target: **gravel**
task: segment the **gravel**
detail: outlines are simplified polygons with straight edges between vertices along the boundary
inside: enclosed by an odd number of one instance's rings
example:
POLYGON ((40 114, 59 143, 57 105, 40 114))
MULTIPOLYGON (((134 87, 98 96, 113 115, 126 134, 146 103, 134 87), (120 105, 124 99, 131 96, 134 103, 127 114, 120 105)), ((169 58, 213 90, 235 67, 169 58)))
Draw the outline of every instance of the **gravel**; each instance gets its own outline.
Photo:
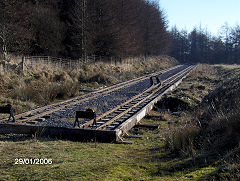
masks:
MULTIPOLYGON (((60 110, 49 115, 51 117, 49 118, 44 120, 44 121, 36 123, 35 125, 47 126, 62 127, 72 128, 75 118, 75 113, 76 111, 85 110, 88 108, 90 108, 94 110, 98 116, 107 111, 128 100, 147 89, 151 86, 151 82, 149 78, 146 80, 142 81, 130 86, 113 92, 105 95, 100 96, 90 101, 88 101, 72 106, 68 107, 65 109, 60 110)), ((176 69, 169 71, 165 73, 160 76, 160 80, 163 80, 170 76, 174 74, 178 71, 183 69, 187 66, 183 66, 176 69)))

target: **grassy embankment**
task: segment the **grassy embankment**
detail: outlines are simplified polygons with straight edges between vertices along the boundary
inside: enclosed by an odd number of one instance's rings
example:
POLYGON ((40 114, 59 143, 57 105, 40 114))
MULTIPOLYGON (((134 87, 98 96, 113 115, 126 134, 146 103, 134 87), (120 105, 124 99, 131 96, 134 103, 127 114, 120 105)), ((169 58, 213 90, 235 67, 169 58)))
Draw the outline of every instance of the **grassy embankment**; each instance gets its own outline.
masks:
POLYGON ((174 171, 174 175, 179 172, 183 172, 188 180, 237 180, 240 176, 240 118, 240 101, 239 97, 240 87, 240 66, 226 66, 224 65, 214 66, 201 65, 197 70, 192 73, 190 77, 186 79, 180 87, 159 104, 160 107, 167 105, 174 111, 181 111, 178 113, 170 114, 165 112, 161 114, 163 120, 169 120, 163 135, 165 139, 166 147, 172 154, 173 163, 169 165, 168 171, 174 171), (171 101, 174 100, 177 104, 172 106, 171 101))
MULTIPOLYGON (((140 128, 132 130, 130 134, 142 136, 142 139, 129 139, 135 143, 131 145, 92 143, 83 143, 59 140, 46 139, 26 138, 18 139, 1 137, 0 168, 0 178, 7 180, 46 180, 50 179, 67 180, 196 180, 200 179, 204 180, 209 179, 215 180, 220 178, 225 179, 236 178, 239 173, 239 147, 237 147, 235 138, 230 148, 224 144, 219 149, 220 143, 228 143, 227 138, 235 136, 239 136, 234 128, 225 135, 229 124, 224 124, 223 118, 215 111, 210 112, 209 105, 217 109, 216 104, 220 108, 230 101, 221 101, 221 99, 233 100, 234 95, 224 94, 232 92, 228 90, 223 94, 219 96, 219 103, 209 104, 206 100, 210 100, 220 92, 216 89, 223 79, 223 75, 233 81, 234 85, 225 83, 226 87, 232 87, 237 91, 239 87, 237 83, 238 79, 230 79, 237 75, 239 69, 235 67, 201 65, 186 79, 174 93, 166 97, 173 97, 178 104, 177 108, 173 106, 169 107, 170 111, 162 111, 160 102, 152 113, 144 119, 141 123, 156 124, 161 124, 160 130, 151 130, 140 128), (14 165, 15 158, 53 158, 53 165, 14 165), (208 120, 205 126, 199 127, 199 124, 204 125, 206 119, 208 120), (214 124, 220 125, 216 130, 214 124), (212 135, 204 136, 210 133, 215 133, 212 135), (221 138, 217 142, 215 138, 221 138)), ((165 105, 170 101, 166 98, 165 105)), ((234 124, 238 119, 232 119, 234 124)), ((228 121, 230 117, 224 120, 228 121)))

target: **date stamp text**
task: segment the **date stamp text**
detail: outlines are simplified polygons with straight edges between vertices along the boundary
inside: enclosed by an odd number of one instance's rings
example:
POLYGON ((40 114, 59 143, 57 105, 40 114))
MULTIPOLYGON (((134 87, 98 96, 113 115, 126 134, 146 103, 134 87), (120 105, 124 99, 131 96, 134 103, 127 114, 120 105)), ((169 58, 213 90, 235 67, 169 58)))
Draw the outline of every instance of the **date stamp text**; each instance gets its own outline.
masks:
POLYGON ((48 165, 52 164, 52 160, 50 157, 49 159, 45 158, 16 158, 14 164, 17 165, 48 165))

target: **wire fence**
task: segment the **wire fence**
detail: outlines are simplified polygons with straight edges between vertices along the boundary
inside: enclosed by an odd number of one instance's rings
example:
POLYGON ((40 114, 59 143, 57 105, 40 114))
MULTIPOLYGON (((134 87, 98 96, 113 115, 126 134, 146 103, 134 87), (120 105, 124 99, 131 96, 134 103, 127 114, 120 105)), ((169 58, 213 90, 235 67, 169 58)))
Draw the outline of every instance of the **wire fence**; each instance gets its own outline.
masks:
POLYGON ((28 66, 30 65, 33 66, 39 65, 39 63, 43 63, 49 65, 53 65, 58 67, 65 68, 74 69, 79 68, 85 63, 91 63, 102 62, 114 65, 124 64, 128 64, 133 63, 135 59, 134 58, 122 59, 115 57, 110 57, 98 56, 92 55, 94 56, 87 56, 83 59, 78 59, 74 60, 72 59, 60 58, 48 56, 36 56, 22 57, 22 64, 28 66))
POLYGON ((80 64, 81 63, 83 62, 79 60, 75 60, 69 59, 61 58, 46 56, 30 56, 28 57, 22 57, 22 63, 23 71, 26 68, 37 66, 41 64, 57 66, 57 67, 73 69, 76 68, 78 68, 80 64))
POLYGON ((52 66, 60 68, 71 69, 78 69, 84 66, 84 64, 90 64, 100 62, 102 62, 106 64, 117 65, 127 64, 131 64, 137 61, 143 60, 143 58, 129 57, 125 59, 123 59, 116 57, 108 57, 92 55, 93 56, 86 56, 86 57, 82 59, 78 59, 72 60, 74 59, 61 58, 49 56, 29 56, 19 57, 15 62, 15 64, 11 64, 6 62, 4 64, 0 64, 0 70, 10 70, 8 69, 15 70, 20 70, 24 72, 25 70, 34 68, 35 67, 41 67, 41 65, 46 66, 52 66))

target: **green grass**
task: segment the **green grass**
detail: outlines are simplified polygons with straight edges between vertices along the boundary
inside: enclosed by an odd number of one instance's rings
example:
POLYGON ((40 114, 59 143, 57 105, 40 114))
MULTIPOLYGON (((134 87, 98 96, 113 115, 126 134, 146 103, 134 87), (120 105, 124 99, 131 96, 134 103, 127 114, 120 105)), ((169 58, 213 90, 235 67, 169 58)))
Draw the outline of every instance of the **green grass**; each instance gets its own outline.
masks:
POLYGON ((1 179, 14 179, 26 180, 56 179, 64 179, 102 180, 104 177, 106 180, 117 179, 133 179, 141 177, 145 179, 151 176, 145 171, 155 166, 151 162, 149 163, 144 159, 139 159, 148 156, 148 150, 143 149, 147 146, 153 147, 163 144, 156 139, 153 143, 147 140, 154 140, 154 135, 149 133, 144 135, 144 139, 135 141, 133 145, 111 144, 97 143, 95 148, 95 143, 84 143, 67 141, 63 141, 44 139, 29 139, 21 141, 13 141, 1 142, 1 152, 0 157, 1 161, 0 174, 2 175, 1 179), (53 158, 53 165, 14 165, 14 158, 53 158))
MULTIPOLYGON (((0 157, 0 179, 3 180, 173 180, 190 178, 197 179, 216 170, 216 168, 211 166, 200 166, 199 168, 191 164, 191 158, 182 158, 170 153, 164 146, 164 140, 160 135, 161 130, 151 130, 140 128, 142 129, 133 129, 129 134, 142 136, 142 139, 130 138, 128 140, 134 143, 130 145, 122 144, 88 143, 74 142, 61 140, 25 138, 21 140, 14 139, 6 141, 3 136, 0 139, 1 152, 0 157), (14 165, 15 158, 51 158, 54 164, 48 165, 14 165)), ((149 123, 156 124, 163 124, 167 125, 165 121, 144 119, 143 124, 149 123)))
MULTIPOLYGON (((185 110, 183 116, 179 116, 179 124, 174 124, 163 133, 166 139, 167 147, 181 157, 194 158, 192 161, 194 163, 197 157, 197 169, 191 171, 190 178, 188 179, 211 180, 233 180, 240 177, 239 170, 240 157, 237 157, 233 155, 234 149, 240 150, 236 148, 239 144, 239 95, 239 78, 240 72, 238 67, 224 65, 204 67, 202 64, 199 70, 199 68, 188 77, 173 94, 169 95, 181 99, 188 99, 190 107, 192 102, 197 98, 199 101, 196 106, 192 106, 193 110, 185 110), (203 176, 198 177, 197 174, 204 172, 203 176), (230 156, 225 160, 226 154, 230 156)), ((186 167, 182 165, 180 168, 185 168, 190 171, 191 167, 188 163, 186 167)), ((172 115, 168 115, 169 120, 173 119, 172 115)))
MULTIPOLYGON (((1 141, 0 168, 1 180, 46 180, 50 179, 57 180, 127 180, 148 180, 171 179, 181 177, 190 173, 184 171, 174 172, 170 169, 172 165, 174 166, 175 162, 180 160, 169 160, 168 156, 166 156, 167 150, 164 149, 163 141, 159 135, 159 130, 155 130, 139 129, 137 134, 142 136, 142 139, 129 139, 129 141, 133 141, 133 145, 96 143, 85 143, 46 139, 29 139, 23 140, 1 141), (14 165, 15 158, 53 158, 53 165, 14 165)), ((156 121, 150 121, 156 124, 156 121)))
MULTIPOLYGON (((149 116, 141 121, 144 124, 160 124, 160 130, 152 130, 141 128, 132 129, 129 133, 131 135, 138 135, 143 139, 133 138, 124 139, 127 141, 132 141, 134 144, 117 144, 95 143, 91 142, 87 143, 76 142, 43 138, 30 138, 20 137, 16 138, 12 137, 8 139, 4 136, 0 136, 0 180, 97 180, 120 180, 184 180, 219 180, 220 177, 223 180, 228 180, 239 174, 239 165, 235 162, 239 157, 239 149, 231 150, 224 156, 220 157, 210 153, 200 153, 190 156, 173 152, 166 147, 164 134, 173 128, 178 128, 183 122, 188 121, 190 116, 188 112, 183 112, 182 116, 173 115, 166 112, 162 112, 152 111, 149 116), (14 165, 15 158, 51 158, 54 162, 50 165, 14 165), (222 167, 232 168, 230 172, 223 173, 218 171, 222 167)), ((222 69, 212 69, 210 66, 211 71, 205 68, 199 69, 188 77, 175 92, 177 97, 178 95, 185 96, 195 103, 197 103, 196 99, 199 101, 215 88, 220 79, 217 78, 222 69), (200 93, 197 87, 201 85, 206 87, 200 93), (209 79, 204 78, 207 73, 209 79), (185 94, 180 94, 184 91, 185 94)))

